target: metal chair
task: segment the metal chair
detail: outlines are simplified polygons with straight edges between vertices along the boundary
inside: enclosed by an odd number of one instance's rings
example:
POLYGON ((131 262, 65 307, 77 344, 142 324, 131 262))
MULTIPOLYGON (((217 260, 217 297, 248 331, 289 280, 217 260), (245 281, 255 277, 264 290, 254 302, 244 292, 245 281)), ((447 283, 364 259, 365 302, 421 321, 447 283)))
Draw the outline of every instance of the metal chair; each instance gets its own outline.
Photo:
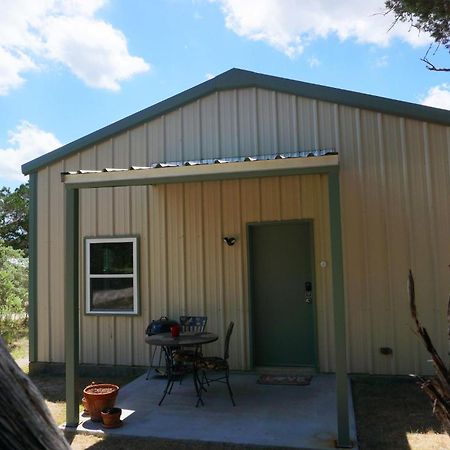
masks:
POLYGON ((207 320, 207 316, 180 316, 179 321, 182 332, 204 332, 206 327, 207 320))
POLYGON ((194 376, 196 376, 199 384, 197 405, 202 404, 203 406, 202 392, 206 391, 205 384, 208 386, 213 382, 219 382, 227 384, 228 390, 232 404, 236 406, 233 396, 233 394, 229 380, 229 367, 228 363, 229 353, 229 343, 234 326, 234 322, 230 322, 226 334, 224 346, 224 353, 223 357, 198 357, 194 362, 194 376), (211 374, 221 374, 220 376, 210 375, 211 374), (199 376, 199 372, 201 372, 201 376, 199 376))
MULTIPOLYGON (((180 316, 179 321, 182 333, 201 333, 205 331, 207 320, 207 316, 180 316)), ((197 356, 201 356, 201 348, 199 347, 194 348, 184 346, 186 347, 179 347, 173 351, 173 359, 178 363, 192 363, 197 356)))

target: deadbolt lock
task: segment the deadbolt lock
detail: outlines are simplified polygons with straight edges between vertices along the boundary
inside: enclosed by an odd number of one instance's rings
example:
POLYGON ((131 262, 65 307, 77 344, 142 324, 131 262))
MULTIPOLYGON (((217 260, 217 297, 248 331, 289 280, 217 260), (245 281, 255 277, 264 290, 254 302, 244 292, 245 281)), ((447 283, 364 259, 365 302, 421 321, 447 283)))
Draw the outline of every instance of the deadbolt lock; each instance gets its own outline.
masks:
POLYGON ((308 281, 306 282, 305 283, 305 303, 312 303, 312 283, 308 281))

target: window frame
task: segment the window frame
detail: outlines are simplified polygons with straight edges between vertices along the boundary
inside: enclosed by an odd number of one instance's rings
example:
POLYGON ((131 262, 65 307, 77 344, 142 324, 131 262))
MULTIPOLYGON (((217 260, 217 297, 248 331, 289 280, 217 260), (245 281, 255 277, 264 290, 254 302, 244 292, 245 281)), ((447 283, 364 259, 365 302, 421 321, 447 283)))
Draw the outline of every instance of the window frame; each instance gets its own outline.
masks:
POLYGON ((139 267, 138 246, 139 240, 137 236, 109 236, 105 237, 85 237, 85 255, 84 259, 85 269, 85 315, 116 316, 134 316, 139 315, 139 271, 139 267), (128 242, 132 243, 133 259, 133 274, 90 274, 90 264, 91 244, 106 243, 119 243, 122 242, 128 242), (91 280, 108 278, 112 279, 125 278, 132 279, 133 283, 133 310, 103 309, 92 309, 91 300, 91 280))

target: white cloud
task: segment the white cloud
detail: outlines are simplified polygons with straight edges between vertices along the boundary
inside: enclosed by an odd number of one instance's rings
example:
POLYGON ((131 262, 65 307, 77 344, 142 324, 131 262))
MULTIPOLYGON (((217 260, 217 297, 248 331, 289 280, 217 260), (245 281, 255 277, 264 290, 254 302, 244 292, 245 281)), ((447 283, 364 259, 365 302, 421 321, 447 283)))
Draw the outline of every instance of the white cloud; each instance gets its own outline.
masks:
POLYGON ((62 146, 60 142, 52 133, 42 130, 36 126, 26 121, 22 121, 14 131, 10 131, 8 141, 11 145, 6 148, 0 148, 0 179, 10 180, 24 182, 25 178, 21 172, 21 165, 41 155, 62 146))
POLYGON ((207 80, 211 80, 212 78, 216 77, 216 75, 211 73, 207 73, 205 76, 205 77, 207 80))
POLYGON ((297 0, 209 0, 220 5, 225 17, 226 26, 240 36, 257 41, 263 41, 290 57, 294 57, 302 53, 306 45, 313 40, 335 34, 340 40, 353 39, 360 43, 387 46, 392 38, 399 38, 415 47, 431 41, 424 34, 418 35, 417 31, 402 23, 398 23, 392 30, 388 32, 394 17, 384 15, 384 0, 349 0, 345 1, 325 0, 305 0, 301 2, 297 0))
POLYGON ((421 104, 438 108, 450 110, 450 83, 444 83, 430 88, 427 93, 425 97, 421 100, 421 104))
POLYGON ((321 64, 320 60, 315 57, 312 57, 308 59, 308 65, 311 67, 309 68, 314 68, 320 66, 321 64))
POLYGON ((2 13, 0 17, 0 95, 6 95, 10 90, 18 87, 25 81, 23 76, 26 72, 50 61, 64 65, 88 85, 92 87, 114 90, 120 89, 120 82, 151 68, 141 57, 129 55, 126 38, 122 32, 116 29, 110 24, 95 18, 96 12, 105 4, 105 0, 15 0, 2 5, 2 13))
POLYGON ((149 69, 148 64, 141 58, 129 55, 127 48, 125 36, 118 30, 114 29, 110 24, 89 18, 81 17, 53 17, 47 19, 47 26, 44 34, 46 41, 46 49, 48 57, 65 64, 77 76, 89 86, 114 90, 120 89, 119 82, 128 78, 137 73, 144 72, 149 69))
POLYGON ((386 55, 379 57, 374 61, 373 67, 378 68, 382 68, 387 66, 388 64, 388 56, 386 55))
POLYGON ((36 67, 32 60, 26 55, 20 52, 14 54, 5 50, 0 46, 0 96, 5 95, 11 90, 20 86, 25 81, 21 74, 23 72, 36 68, 36 67))

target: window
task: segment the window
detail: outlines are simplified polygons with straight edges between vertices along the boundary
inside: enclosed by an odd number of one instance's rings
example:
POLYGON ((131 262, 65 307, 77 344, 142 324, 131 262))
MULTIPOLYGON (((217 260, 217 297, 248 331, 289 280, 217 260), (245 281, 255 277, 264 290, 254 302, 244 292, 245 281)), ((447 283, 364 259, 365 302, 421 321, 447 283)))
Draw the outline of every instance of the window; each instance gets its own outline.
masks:
POLYGON ((86 269, 86 314, 138 314, 137 243, 137 237, 127 237, 125 238, 90 238, 86 239, 85 265, 86 269))

